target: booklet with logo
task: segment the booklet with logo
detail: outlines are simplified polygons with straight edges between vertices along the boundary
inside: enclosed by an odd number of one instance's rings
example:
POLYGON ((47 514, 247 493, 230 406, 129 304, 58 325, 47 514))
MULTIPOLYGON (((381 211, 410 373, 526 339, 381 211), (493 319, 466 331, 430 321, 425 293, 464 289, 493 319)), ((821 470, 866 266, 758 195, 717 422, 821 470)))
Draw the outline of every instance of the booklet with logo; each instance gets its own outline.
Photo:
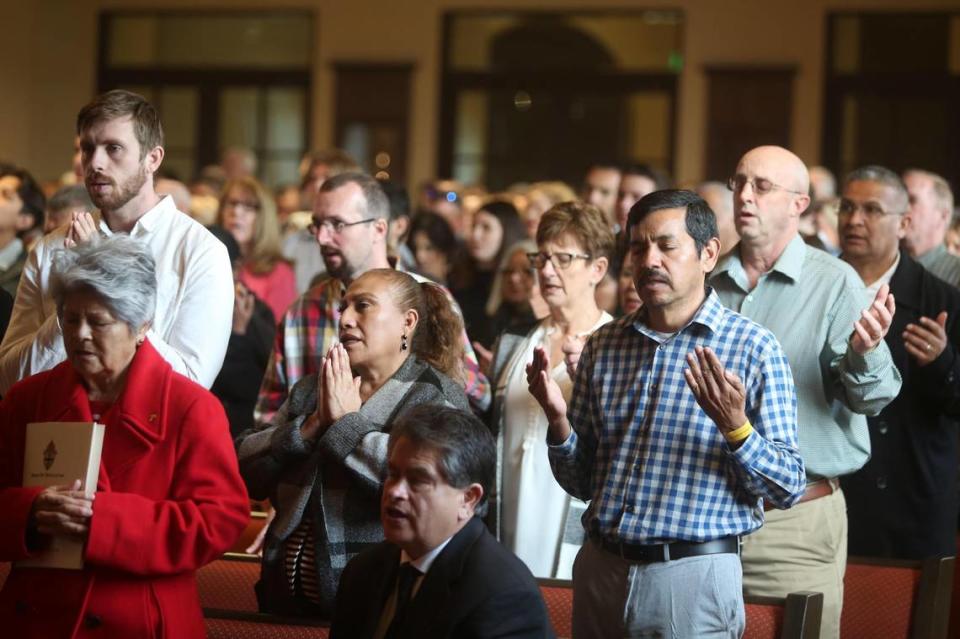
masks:
MULTIPOLYGON (((27 424, 24 456, 23 487, 70 485, 78 478, 81 482, 81 489, 89 496, 96 492, 105 426, 95 422, 41 422, 27 424)), ((80 539, 64 536, 52 536, 48 546, 35 557, 17 562, 17 566, 32 567, 82 569, 84 544, 80 539)))

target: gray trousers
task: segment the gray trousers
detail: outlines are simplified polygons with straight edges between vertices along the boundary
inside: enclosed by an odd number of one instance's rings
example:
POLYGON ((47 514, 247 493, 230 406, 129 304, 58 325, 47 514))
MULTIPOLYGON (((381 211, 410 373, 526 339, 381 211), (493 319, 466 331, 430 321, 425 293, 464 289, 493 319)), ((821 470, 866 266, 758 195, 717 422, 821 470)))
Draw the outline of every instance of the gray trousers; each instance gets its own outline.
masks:
POLYGON ((573 566, 573 639, 640 638, 687 639, 739 639, 745 629, 745 615, 742 591, 742 572, 739 557, 731 553, 691 557, 673 561, 644 564, 629 562, 604 550, 592 541, 587 541, 580 551, 573 566))

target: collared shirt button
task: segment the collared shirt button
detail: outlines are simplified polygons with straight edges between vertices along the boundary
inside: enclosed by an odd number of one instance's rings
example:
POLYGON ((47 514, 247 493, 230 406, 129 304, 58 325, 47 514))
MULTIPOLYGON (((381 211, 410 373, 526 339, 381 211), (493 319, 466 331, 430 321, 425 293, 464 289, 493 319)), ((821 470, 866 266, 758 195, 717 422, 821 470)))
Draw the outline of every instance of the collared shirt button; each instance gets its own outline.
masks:
POLYGON ((889 431, 889 427, 887 422, 882 420, 878 423, 877 428, 878 432, 881 434, 885 434, 889 431))
POLYGON ((886 476, 879 476, 876 481, 877 488, 881 490, 885 490, 888 484, 886 476))

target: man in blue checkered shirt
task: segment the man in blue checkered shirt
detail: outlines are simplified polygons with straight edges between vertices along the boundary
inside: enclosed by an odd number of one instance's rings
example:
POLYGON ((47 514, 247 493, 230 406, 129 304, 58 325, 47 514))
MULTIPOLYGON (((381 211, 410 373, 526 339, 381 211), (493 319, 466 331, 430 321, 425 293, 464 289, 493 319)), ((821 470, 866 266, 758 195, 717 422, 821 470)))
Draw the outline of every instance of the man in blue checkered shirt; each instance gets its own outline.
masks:
POLYGON ((574 563, 574 637, 658 636, 671 637, 739 637, 745 628, 738 538, 762 526, 764 501, 778 508, 789 508, 805 491, 805 471, 798 451, 795 392, 790 367, 773 333, 723 306, 704 280, 716 263, 720 249, 714 214, 700 197, 690 191, 668 190, 648 194, 631 209, 628 226, 635 283, 643 304, 641 309, 598 330, 585 347, 578 366, 569 410, 549 372, 548 355, 539 348, 527 370, 530 389, 549 417, 549 457, 557 481, 572 495, 592 502, 582 520, 589 537, 574 563))

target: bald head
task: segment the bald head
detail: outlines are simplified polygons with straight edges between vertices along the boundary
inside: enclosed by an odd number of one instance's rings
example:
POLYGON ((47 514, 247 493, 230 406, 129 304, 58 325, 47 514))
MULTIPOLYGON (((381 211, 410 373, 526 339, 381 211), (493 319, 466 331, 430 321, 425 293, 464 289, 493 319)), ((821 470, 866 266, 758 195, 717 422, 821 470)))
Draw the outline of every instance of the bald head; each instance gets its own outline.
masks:
POLYGON ((747 152, 741 160, 741 164, 749 162, 764 167, 767 173, 766 177, 776 184, 792 191, 804 194, 809 193, 810 179, 807 167, 799 157, 790 151, 782 147, 770 145, 757 147, 747 152))
POLYGON ((748 151, 738 163, 732 182, 734 186, 734 220, 745 249, 762 254, 765 260, 778 258, 781 252, 797 234, 800 215, 806 210, 809 204, 809 176, 805 164, 795 154, 779 146, 761 146, 748 151))

